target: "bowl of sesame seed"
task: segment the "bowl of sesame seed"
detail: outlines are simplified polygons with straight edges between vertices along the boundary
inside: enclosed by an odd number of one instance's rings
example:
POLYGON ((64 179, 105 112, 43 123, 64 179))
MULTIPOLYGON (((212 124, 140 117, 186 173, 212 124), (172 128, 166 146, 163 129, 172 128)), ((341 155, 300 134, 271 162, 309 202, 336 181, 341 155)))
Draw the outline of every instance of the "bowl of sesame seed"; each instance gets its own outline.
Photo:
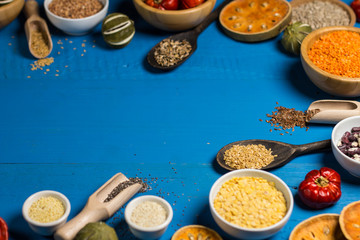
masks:
POLYGON ((333 95, 347 97, 355 97, 360 96, 360 65, 359 58, 360 54, 359 50, 360 46, 360 28, 348 26, 334 26, 330 27, 326 27, 315 30, 305 37, 301 45, 301 49, 300 53, 302 66, 310 80, 319 88, 325 92, 333 95))
POLYGON ((22 208, 22 213, 24 218, 28 223, 31 229, 35 232, 41 235, 46 236, 50 236, 59 228, 66 223, 68 217, 70 213, 71 207, 70 203, 67 197, 61 193, 56 191, 48 190, 44 190, 35 193, 28 197, 25 201, 22 208))
POLYGON ((262 170, 252 169, 241 169, 232 171, 220 177, 213 185, 210 191, 209 198, 209 204, 211 213, 218 226, 225 232, 234 238, 251 240, 256 239, 266 239, 274 235, 282 229, 286 224, 291 216, 294 203, 293 196, 287 184, 274 174, 262 170))
POLYGON ((105 17, 108 11, 109 0, 44 0, 44 6, 46 15, 51 23, 56 27, 66 33, 70 35, 83 35, 87 34, 93 30, 105 17))
POLYGON ((163 198, 153 195, 144 195, 134 199, 127 204, 124 215, 125 216, 125 220, 128 225, 131 232, 139 239, 144 239, 148 240, 160 238, 165 232, 173 218, 173 211, 171 205, 163 198))

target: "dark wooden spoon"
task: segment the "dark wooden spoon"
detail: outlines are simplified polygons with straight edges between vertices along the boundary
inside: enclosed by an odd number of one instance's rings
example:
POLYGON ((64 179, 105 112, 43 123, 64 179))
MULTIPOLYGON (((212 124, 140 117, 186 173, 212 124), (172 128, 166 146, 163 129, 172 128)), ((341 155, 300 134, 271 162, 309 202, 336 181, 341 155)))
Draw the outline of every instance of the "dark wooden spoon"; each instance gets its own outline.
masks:
POLYGON ((149 52, 147 56, 147 60, 150 65, 155 68, 160 69, 164 71, 169 71, 174 69, 180 65, 188 59, 194 52, 197 48, 197 39, 201 32, 207 28, 210 24, 212 22, 217 18, 219 14, 223 7, 233 0, 226 0, 223 2, 212 12, 197 26, 193 29, 188 31, 176 34, 169 37, 166 39, 175 40, 173 41, 179 40, 177 41, 187 40, 190 44, 192 48, 188 56, 182 59, 182 60, 171 66, 163 66, 159 64, 156 60, 154 56, 154 53, 157 47, 159 46, 160 42, 153 47, 149 52))
POLYGON ((239 141, 228 144, 218 151, 216 158, 220 166, 228 170, 237 170, 232 168, 225 163, 224 159, 224 155, 225 151, 229 149, 234 145, 247 145, 252 144, 256 145, 258 144, 262 145, 266 147, 266 149, 271 149, 273 155, 277 155, 272 162, 268 165, 260 169, 265 170, 281 167, 286 164, 296 157, 300 155, 311 153, 318 151, 328 150, 331 149, 331 140, 325 140, 306 144, 298 145, 294 145, 277 141, 267 140, 251 139, 253 140, 247 140, 239 141))

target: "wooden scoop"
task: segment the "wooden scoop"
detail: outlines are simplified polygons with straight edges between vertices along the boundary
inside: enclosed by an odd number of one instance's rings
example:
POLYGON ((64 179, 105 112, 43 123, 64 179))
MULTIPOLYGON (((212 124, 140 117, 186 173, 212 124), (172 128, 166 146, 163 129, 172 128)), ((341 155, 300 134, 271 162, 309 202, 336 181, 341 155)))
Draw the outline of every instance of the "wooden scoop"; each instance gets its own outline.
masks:
POLYGON ((141 184, 137 183, 127 187, 109 201, 104 202, 115 187, 116 187, 121 183, 129 180, 126 176, 119 172, 110 179, 102 186, 95 192, 90 196, 85 206, 81 212, 75 217, 57 230, 54 235, 54 240, 72 240, 76 235, 87 223, 100 221, 108 218, 113 215, 116 211, 141 189, 141 184))
POLYGON ((308 110, 312 110, 319 109, 320 111, 313 116, 310 121, 312 123, 318 123, 335 124, 340 121, 348 117, 360 115, 360 103, 356 101, 344 100, 319 100, 314 102, 309 106, 308 110))
POLYGON ((48 56, 52 51, 53 45, 46 21, 39 16, 39 8, 38 3, 34 0, 26 0, 24 8, 24 13, 28 19, 25 23, 25 31, 28 42, 29 49, 31 54, 36 58, 44 58, 48 56))

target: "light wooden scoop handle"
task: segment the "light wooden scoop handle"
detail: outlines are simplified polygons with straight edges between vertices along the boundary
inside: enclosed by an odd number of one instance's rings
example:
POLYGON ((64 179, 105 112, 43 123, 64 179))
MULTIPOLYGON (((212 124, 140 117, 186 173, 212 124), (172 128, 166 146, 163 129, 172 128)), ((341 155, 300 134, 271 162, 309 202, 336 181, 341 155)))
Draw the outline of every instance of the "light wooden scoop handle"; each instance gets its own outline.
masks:
POLYGON ((54 235, 54 240, 72 240, 76 235, 87 223, 100 221, 105 220, 111 216, 124 204, 141 189, 141 185, 137 183, 127 187, 123 190, 117 195, 108 202, 104 202, 104 201, 114 188, 120 183, 129 180, 121 172, 115 175, 94 193, 90 196, 85 206, 81 212, 75 217, 57 230, 54 235))
POLYGON ((29 18, 32 16, 39 16, 39 6, 37 2, 38 1, 32 0, 28 0, 25 2, 24 9, 25 10, 23 10, 26 17, 29 18))
POLYGON ((320 109, 320 111, 311 118, 310 122, 314 123, 318 123, 335 124, 340 121, 344 119, 352 116, 356 116, 360 115, 360 103, 356 101, 344 100, 319 100, 314 102, 309 106, 308 110, 320 109))

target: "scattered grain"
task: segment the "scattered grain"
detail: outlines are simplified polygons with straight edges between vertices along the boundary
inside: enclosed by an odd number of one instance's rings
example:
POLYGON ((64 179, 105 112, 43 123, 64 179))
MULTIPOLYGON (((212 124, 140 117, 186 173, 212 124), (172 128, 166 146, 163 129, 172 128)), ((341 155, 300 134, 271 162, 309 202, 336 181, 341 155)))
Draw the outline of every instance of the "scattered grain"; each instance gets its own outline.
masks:
POLYGON ((51 56, 50 58, 46 58, 40 59, 36 61, 32 64, 29 64, 33 67, 31 69, 32 71, 40 69, 41 69, 42 71, 44 66, 48 66, 52 64, 54 61, 54 60, 51 56))
POLYGON ((264 145, 259 144, 257 145, 251 144, 249 145, 233 145, 230 149, 226 150, 224 154, 224 158, 225 164, 229 166, 234 169, 260 169, 266 166, 272 162, 277 155, 272 155, 271 149, 267 149, 264 145))
POLYGON ((308 129, 307 124, 315 114, 319 112, 320 110, 318 109, 302 111, 295 110, 294 108, 288 108, 281 106, 277 106, 279 107, 275 107, 276 111, 273 111, 272 114, 266 114, 267 117, 271 118, 270 120, 266 120, 266 122, 271 124, 272 127, 274 127, 274 130, 281 130, 292 129, 293 132, 295 128, 295 127, 306 128, 307 131, 308 129))
POLYGON ((282 192, 277 189, 274 183, 260 177, 234 177, 226 182, 222 185, 214 200, 214 207, 217 212, 221 216, 227 221, 242 227, 249 228, 262 228, 270 226, 280 221, 285 215, 287 211, 286 201, 282 192))

